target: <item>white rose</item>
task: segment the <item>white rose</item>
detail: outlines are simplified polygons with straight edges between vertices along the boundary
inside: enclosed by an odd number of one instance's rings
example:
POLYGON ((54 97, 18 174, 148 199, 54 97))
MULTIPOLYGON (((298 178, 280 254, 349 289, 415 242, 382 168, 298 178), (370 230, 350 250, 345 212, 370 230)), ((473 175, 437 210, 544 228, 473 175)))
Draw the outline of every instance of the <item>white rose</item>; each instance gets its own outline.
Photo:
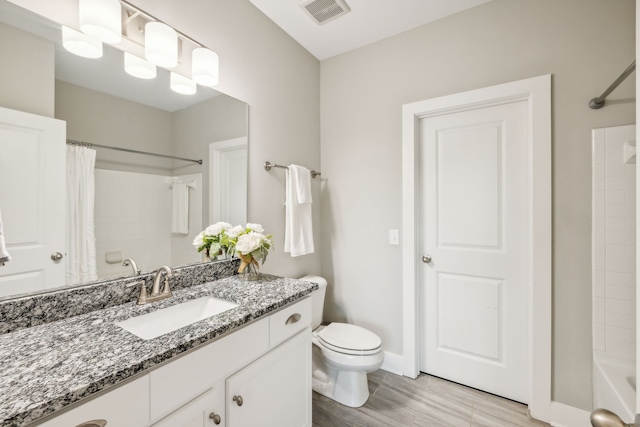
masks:
POLYGON ((250 253, 255 250, 259 248, 265 236, 259 233, 252 232, 240 236, 236 245, 236 250, 244 255, 250 253))
POLYGON ((224 222, 218 222, 207 227, 204 231, 205 234, 211 236, 215 236, 219 234, 224 230, 229 230, 227 229, 231 228, 231 224, 224 222))
POLYGON ((251 223, 247 223, 246 228, 258 233, 263 233, 264 231, 264 230, 261 224, 251 223))
POLYGON ((244 231, 243 227, 239 225, 238 225, 227 230, 227 234, 229 237, 230 238, 234 238, 244 231))
POLYGON ((195 248, 200 248, 204 243, 203 239, 204 237, 204 232, 200 232, 195 238, 193 242, 193 246, 197 247, 195 248))

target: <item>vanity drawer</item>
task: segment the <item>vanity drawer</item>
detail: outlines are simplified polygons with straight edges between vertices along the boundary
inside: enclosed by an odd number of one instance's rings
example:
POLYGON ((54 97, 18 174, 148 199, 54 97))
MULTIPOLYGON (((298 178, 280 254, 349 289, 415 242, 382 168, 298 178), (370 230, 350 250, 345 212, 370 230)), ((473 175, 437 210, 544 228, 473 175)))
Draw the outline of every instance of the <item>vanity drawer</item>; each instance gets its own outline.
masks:
POLYGON ((62 427, 79 426, 94 420, 102 420, 107 422, 106 426, 123 426, 140 427, 147 426, 149 421, 149 379, 146 375, 142 377, 109 391, 102 395, 79 405, 40 425, 40 427, 62 427))
POLYGON ((312 314, 312 305, 310 297, 305 297, 304 299, 270 316, 270 329, 269 340, 270 348, 273 348, 286 340, 305 328, 311 326, 312 314))
POLYGON ((155 370, 150 373, 150 388, 151 398, 150 417, 152 422, 156 421, 182 406, 209 389, 218 380, 226 377, 247 365, 269 350, 268 332, 269 328, 269 319, 265 318, 232 333, 225 337, 206 345, 155 370))

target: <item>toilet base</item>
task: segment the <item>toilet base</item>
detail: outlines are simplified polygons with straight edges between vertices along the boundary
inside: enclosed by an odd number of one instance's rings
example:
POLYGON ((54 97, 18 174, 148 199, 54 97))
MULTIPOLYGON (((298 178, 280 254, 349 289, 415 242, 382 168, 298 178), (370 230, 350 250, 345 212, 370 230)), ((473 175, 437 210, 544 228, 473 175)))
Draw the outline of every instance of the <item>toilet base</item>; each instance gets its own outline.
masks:
POLYGON ((343 405, 354 408, 363 406, 370 396, 367 380, 367 373, 363 372, 358 372, 338 371, 335 383, 329 383, 318 381, 314 378, 312 382, 312 387, 314 391, 331 399, 343 405))
POLYGON ((363 370, 359 370, 355 371, 338 369, 325 361, 322 356, 320 349, 313 345, 312 370, 312 389, 316 392, 348 407, 359 407, 365 404, 369 397, 369 391, 367 377, 367 371, 363 370))

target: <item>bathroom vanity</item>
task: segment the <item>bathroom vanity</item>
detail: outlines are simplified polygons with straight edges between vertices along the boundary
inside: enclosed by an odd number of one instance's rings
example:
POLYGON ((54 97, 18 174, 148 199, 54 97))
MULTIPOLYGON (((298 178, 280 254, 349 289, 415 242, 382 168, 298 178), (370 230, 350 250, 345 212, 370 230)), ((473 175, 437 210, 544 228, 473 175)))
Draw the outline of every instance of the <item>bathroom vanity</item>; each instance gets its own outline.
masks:
POLYGON ((108 426, 227 426, 311 426, 311 301, 307 295, 318 287, 313 283, 264 275, 259 282, 246 282, 236 276, 176 291, 173 298, 151 304, 137 306, 134 302, 0 335, 0 426, 91 427, 104 425, 95 420, 105 420, 108 426), (145 340, 118 326, 118 322, 203 297, 210 296, 237 303, 237 307, 152 339, 145 340))

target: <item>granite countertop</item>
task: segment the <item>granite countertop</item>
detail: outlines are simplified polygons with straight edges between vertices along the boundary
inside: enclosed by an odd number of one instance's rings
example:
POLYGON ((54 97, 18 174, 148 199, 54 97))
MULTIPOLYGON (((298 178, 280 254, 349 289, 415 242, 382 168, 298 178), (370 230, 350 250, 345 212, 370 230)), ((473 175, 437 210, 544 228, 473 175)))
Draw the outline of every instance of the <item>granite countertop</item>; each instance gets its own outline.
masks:
POLYGON ((42 417, 142 372, 203 343, 214 339, 292 302, 308 294, 318 288, 317 284, 262 274, 260 282, 247 282, 236 276, 176 291, 172 298, 140 306, 133 302, 84 314, 54 322, 0 335, 0 427, 25 426, 42 417), (209 295, 238 303, 238 307, 151 340, 143 340, 114 324, 127 318, 141 315, 191 299, 209 295))

